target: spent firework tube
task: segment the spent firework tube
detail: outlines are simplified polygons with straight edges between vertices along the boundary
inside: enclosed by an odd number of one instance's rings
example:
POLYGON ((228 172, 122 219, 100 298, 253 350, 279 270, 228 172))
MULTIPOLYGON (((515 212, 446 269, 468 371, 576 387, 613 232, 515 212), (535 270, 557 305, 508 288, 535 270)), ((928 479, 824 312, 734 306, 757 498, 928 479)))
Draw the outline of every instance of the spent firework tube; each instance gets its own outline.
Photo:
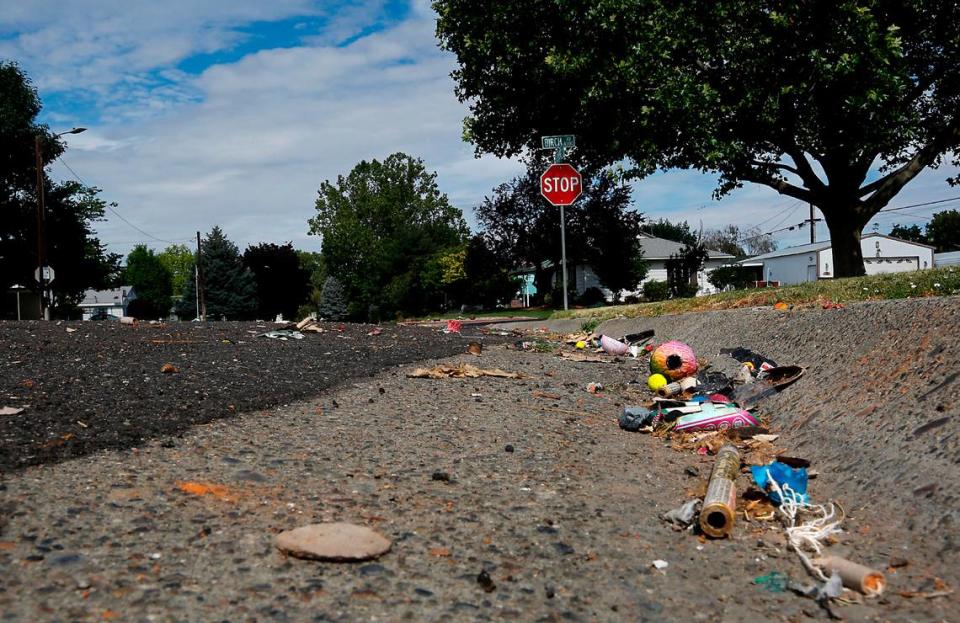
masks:
POLYGON ((740 466, 740 453, 734 445, 726 444, 718 451, 699 518, 699 523, 702 531, 707 535, 714 538, 728 537, 733 528, 736 504, 736 479, 739 474, 740 466))

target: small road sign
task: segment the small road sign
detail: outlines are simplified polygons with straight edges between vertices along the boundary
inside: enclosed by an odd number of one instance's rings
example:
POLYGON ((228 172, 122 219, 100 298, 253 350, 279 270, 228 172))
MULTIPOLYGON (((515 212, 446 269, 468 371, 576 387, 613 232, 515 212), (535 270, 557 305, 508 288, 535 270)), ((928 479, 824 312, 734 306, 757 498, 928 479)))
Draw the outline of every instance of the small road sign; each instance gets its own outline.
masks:
MULTIPOLYGON (((49 266, 45 266, 43 269, 44 282, 49 283, 54 280, 55 274, 54 270, 49 266)), ((40 282, 41 275, 40 270, 42 270, 38 267, 39 268, 35 269, 34 275, 37 282, 40 282)))
POLYGON ((574 147, 576 144, 575 135, 554 135, 552 136, 543 136, 541 140, 542 142, 542 149, 553 149, 574 147))
POLYGON ((575 202, 582 192, 582 176, 571 164, 552 164, 541 176, 541 193, 553 206, 568 206, 575 202))

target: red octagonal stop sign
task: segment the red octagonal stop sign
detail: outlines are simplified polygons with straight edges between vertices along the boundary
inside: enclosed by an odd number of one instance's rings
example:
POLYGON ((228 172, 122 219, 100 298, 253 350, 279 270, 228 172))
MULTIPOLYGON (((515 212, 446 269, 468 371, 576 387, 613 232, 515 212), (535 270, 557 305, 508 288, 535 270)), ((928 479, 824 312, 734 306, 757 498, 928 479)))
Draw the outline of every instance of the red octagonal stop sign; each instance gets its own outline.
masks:
POLYGON ((582 194, 582 176, 572 165, 564 164, 552 164, 541 176, 541 193, 553 206, 569 206, 582 194))

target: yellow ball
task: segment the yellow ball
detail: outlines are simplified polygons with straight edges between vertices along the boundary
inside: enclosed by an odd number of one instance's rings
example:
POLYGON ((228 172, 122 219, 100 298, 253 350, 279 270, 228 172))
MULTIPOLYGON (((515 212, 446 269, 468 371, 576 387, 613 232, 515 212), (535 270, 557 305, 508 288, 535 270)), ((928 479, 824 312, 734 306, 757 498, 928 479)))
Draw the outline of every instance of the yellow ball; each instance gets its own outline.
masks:
POLYGON ((586 348, 586 342, 584 341, 577 341, 575 345, 575 348, 581 350, 586 348))
POLYGON ((655 392, 669 383, 664 375, 660 374, 652 374, 648 379, 648 387, 655 392))

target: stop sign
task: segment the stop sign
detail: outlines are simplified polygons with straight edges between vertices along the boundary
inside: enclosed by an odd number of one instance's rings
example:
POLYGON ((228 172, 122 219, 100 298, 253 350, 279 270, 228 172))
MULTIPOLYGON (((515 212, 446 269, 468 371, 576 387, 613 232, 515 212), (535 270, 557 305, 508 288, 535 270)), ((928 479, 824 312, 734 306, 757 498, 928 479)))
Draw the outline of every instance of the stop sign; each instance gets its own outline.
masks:
POLYGON ((552 164, 541 176, 541 193, 553 206, 569 206, 582 194, 582 176, 572 165, 564 164, 552 164))

